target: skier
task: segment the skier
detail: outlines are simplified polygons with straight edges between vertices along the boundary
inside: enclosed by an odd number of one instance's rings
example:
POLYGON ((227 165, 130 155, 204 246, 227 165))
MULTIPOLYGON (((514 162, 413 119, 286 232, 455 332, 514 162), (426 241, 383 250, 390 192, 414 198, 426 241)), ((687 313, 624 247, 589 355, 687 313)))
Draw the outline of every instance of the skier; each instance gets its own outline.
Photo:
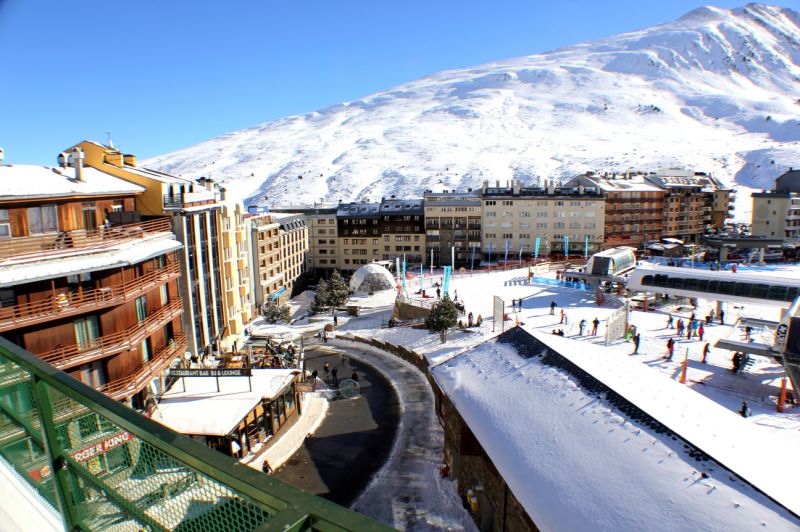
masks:
POLYGON ((554 315, 556 306, 558 305, 556 303, 553 299, 550 304, 550 315, 554 315))
POLYGON ((598 318, 596 317, 593 321, 593 328, 591 334, 596 336, 598 328, 600 322, 598 318))

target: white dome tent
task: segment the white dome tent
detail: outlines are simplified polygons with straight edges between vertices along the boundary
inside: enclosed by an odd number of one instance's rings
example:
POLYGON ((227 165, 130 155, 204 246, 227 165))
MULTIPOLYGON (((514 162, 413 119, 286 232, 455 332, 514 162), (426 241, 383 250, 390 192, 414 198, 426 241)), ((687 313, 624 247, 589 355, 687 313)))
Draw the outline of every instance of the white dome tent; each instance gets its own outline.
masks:
POLYGON ((387 290, 394 290, 395 286, 395 280, 391 273, 384 267, 378 264, 370 263, 359 268, 352 276, 349 282, 349 287, 352 292, 361 293, 372 293, 387 290))

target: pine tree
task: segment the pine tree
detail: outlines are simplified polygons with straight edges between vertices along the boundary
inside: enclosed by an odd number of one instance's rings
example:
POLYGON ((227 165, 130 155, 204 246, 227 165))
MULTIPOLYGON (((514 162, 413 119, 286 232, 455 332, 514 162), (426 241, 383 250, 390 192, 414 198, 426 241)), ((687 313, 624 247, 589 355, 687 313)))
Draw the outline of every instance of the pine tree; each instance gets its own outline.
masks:
POLYGON ((457 324, 458 318, 458 310, 454 302, 453 302, 446 293, 443 298, 436 303, 431 309, 430 315, 425 320, 425 326, 429 331, 438 333, 443 344, 446 343, 448 330, 457 324))
POLYGON ((327 283, 325 279, 321 279, 317 285, 315 296, 314 300, 311 307, 314 312, 321 312, 325 310, 328 306, 327 301, 329 292, 327 283))
POLYGON ((269 299, 262 307, 262 315, 268 323, 276 323, 280 322, 287 323, 291 321, 291 316, 290 307, 286 304, 280 305, 276 299, 269 299))
POLYGON ((340 306, 346 304, 350 296, 348 287, 338 270, 335 269, 327 285, 327 290, 326 305, 332 309, 332 314, 335 314, 335 309, 340 306))

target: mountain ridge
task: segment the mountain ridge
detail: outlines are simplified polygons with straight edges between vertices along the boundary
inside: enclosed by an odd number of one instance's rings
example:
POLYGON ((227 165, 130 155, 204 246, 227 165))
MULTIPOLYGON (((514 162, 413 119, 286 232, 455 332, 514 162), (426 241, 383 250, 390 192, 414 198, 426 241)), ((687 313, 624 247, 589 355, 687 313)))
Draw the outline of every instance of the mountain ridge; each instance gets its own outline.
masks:
MULTIPOLYGON (((204 141, 191 147, 142 162, 146 165, 159 163, 165 171, 192 176, 206 175, 223 182, 232 193, 252 203, 269 204, 364 199, 392 195, 420 195, 423 189, 462 189, 489 180, 520 179, 528 183, 552 177, 563 179, 584 171, 654 170, 667 167, 683 167, 712 173, 724 181, 762 189, 796 161, 800 147, 800 13, 760 3, 734 9, 697 8, 675 21, 532 55, 439 72, 364 97, 300 115, 286 117, 204 141)), ((743 201, 736 214, 748 210, 743 201)))

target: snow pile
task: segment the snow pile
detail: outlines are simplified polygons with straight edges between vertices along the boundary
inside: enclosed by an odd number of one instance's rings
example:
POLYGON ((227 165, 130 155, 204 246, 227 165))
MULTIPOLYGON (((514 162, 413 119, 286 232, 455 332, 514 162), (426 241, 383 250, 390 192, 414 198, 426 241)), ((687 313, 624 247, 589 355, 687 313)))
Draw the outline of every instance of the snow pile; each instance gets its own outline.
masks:
MULTIPOLYGON (((565 178, 591 169, 596 171, 682 167, 709 172, 725 181, 759 189, 771 185, 773 180, 797 161, 800 136, 796 83, 799 76, 800 15, 791 10, 756 3, 740 9, 703 8, 673 22, 545 53, 467 68, 441 72, 355 101, 233 132, 176 152, 144 161, 176 174, 209 175, 224 182, 230 194, 263 204, 350 200, 387 196, 417 197, 425 188, 466 190, 488 180, 516 178, 526 182, 549 177, 565 178)), ((750 209, 749 195, 743 189, 737 196, 737 217, 744 218, 750 209)))
MULTIPOLYGON (((575 377, 564 370, 545 364, 539 357, 523 358, 513 346, 493 339, 433 369, 434 377, 455 405, 512 490, 539 527, 545 530, 709 530, 796 529, 800 521, 737 477, 711 461, 699 462, 685 452, 683 442, 645 426, 621 413, 601 395, 582 389, 575 377)), ((744 456, 755 463, 774 451, 769 445, 744 456)), ((589 359, 594 354, 572 351, 572 355, 589 359)), ((719 415, 734 415, 723 411, 719 415)))

